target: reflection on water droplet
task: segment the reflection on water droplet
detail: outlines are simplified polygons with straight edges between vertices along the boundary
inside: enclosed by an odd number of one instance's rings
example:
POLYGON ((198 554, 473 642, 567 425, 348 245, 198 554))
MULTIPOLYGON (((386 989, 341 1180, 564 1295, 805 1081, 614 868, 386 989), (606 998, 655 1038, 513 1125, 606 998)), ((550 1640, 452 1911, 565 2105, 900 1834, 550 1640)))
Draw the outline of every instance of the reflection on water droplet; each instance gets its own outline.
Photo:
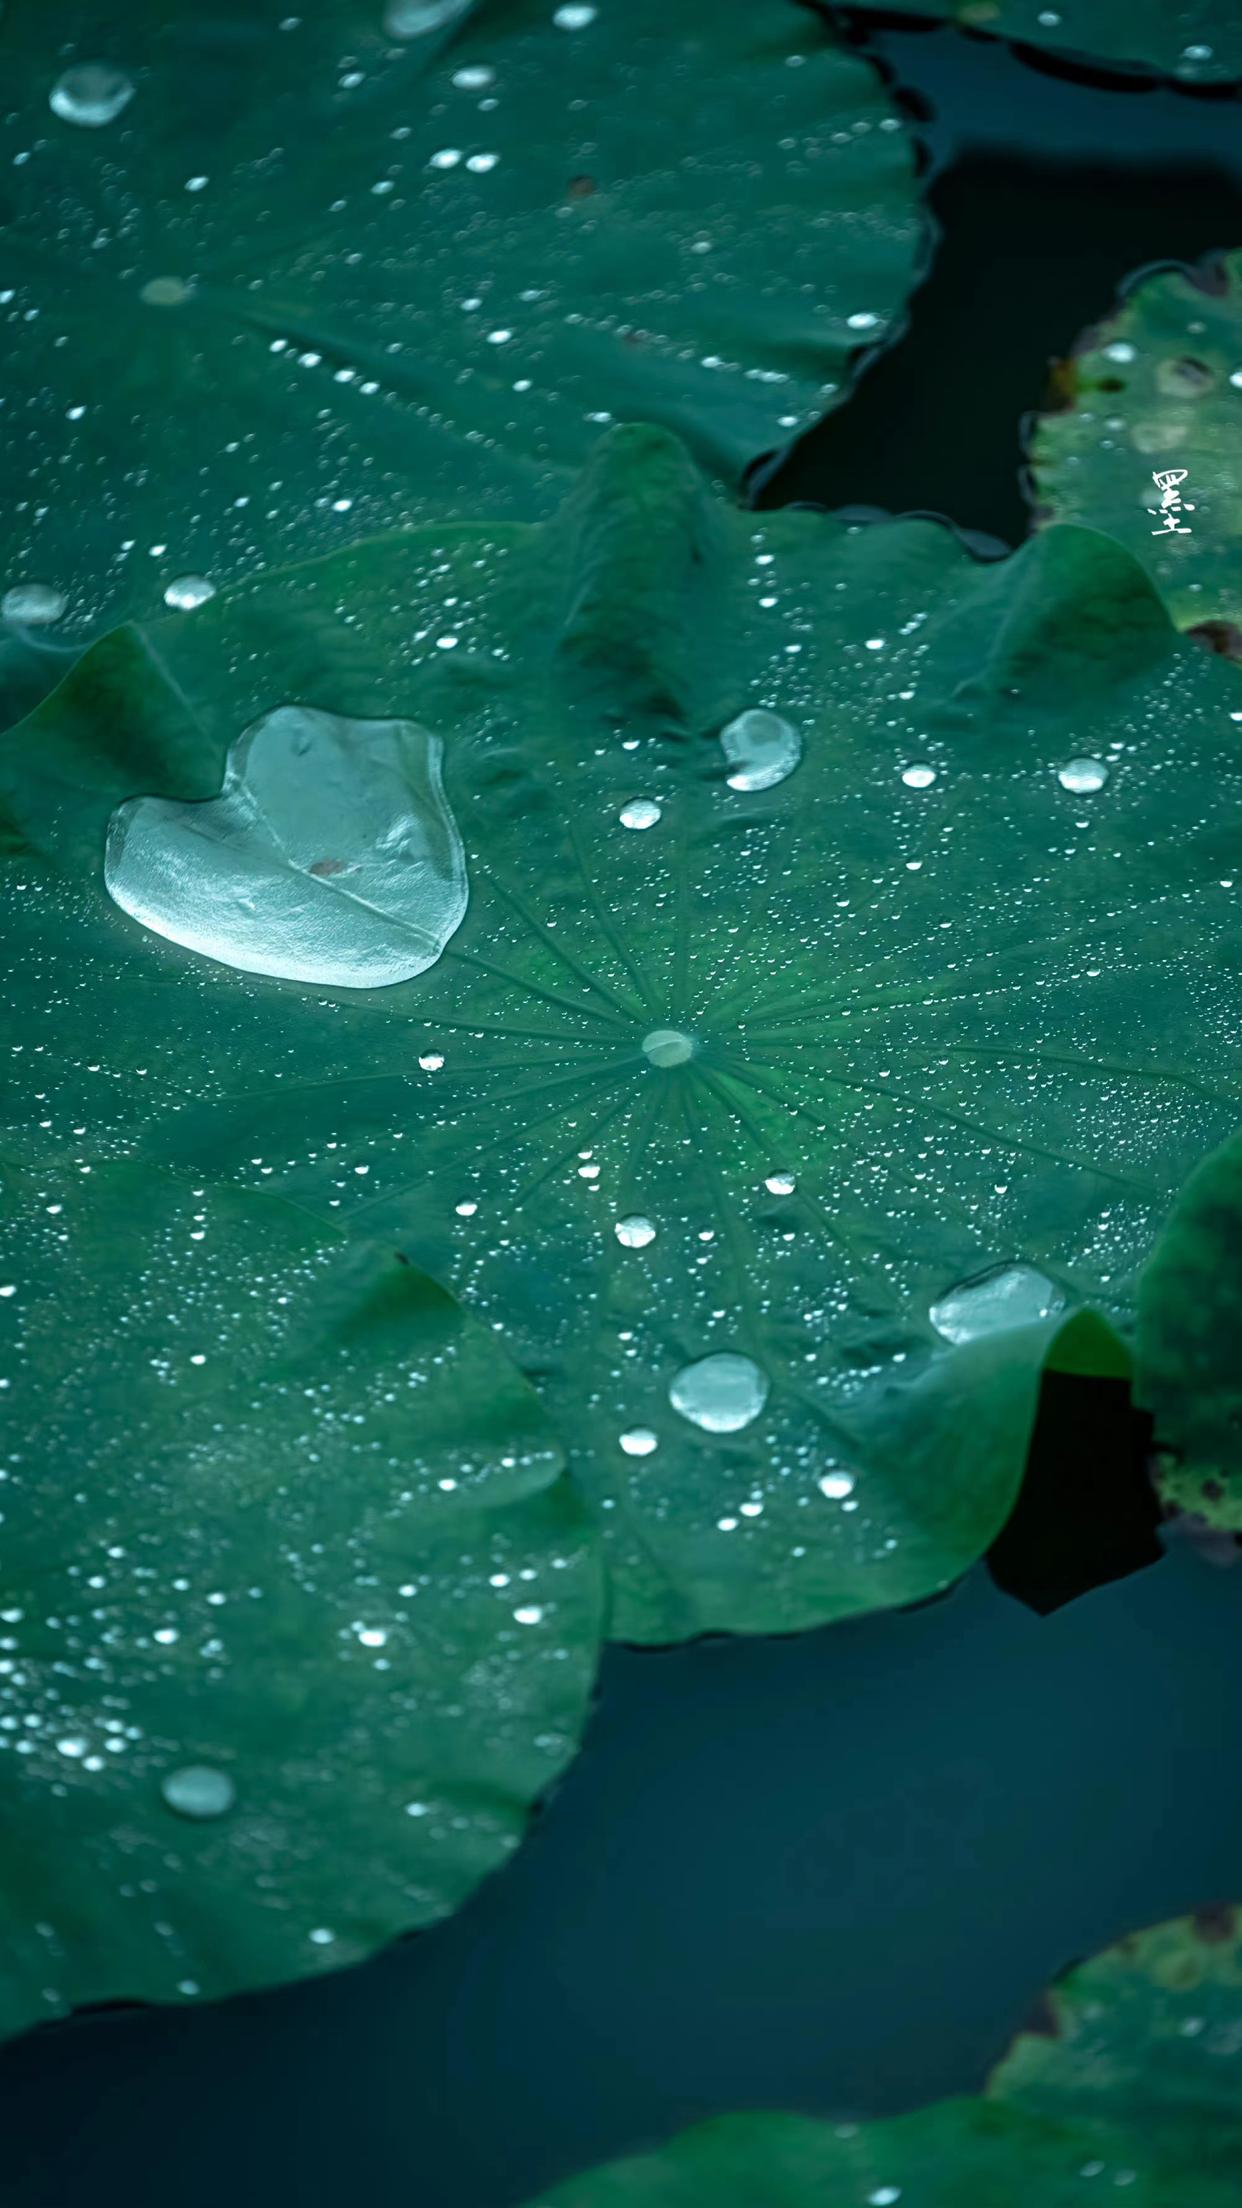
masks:
POLYGON ((388 0, 383 19, 384 28, 388 35, 401 40, 417 38, 457 22, 471 10, 475 0, 388 0))
POLYGON ((818 1482, 819 1488, 826 1498, 833 1500, 843 1500, 852 1494, 855 1484, 854 1475, 844 1471, 835 1470, 822 1475, 818 1482))
POLYGON ((667 1028, 659 1028, 648 1033, 643 1039, 642 1048, 651 1063, 666 1068, 685 1063, 693 1056, 696 1048, 694 1038, 678 1030, 667 1028))
POLYGON ((176 610, 191 610, 203 604, 216 595, 216 586, 210 579, 199 575, 188 574, 173 579, 166 587, 163 595, 166 605, 176 610))
POLYGON ((783 1196, 794 1193, 796 1185, 795 1176, 788 1172, 777 1172, 767 1176, 764 1186, 770 1194, 783 1196))
POLYGON ((644 1457, 654 1452, 658 1446, 658 1437, 651 1429, 639 1427, 624 1431, 619 1438, 621 1450, 629 1456, 644 1457))
POLYGON ((49 106, 59 118, 83 127, 96 128, 110 123, 123 111, 134 95, 134 81, 121 69, 106 63, 82 63, 67 69, 55 83, 49 96, 49 106))
POLYGON ((619 816, 622 825, 631 830, 645 830, 656 824, 661 816, 661 806, 653 800, 637 798, 629 801, 622 807, 619 816))
POLYGON ((721 1433, 738 1431, 751 1423, 762 1411, 768 1395, 768 1381, 758 1365, 748 1357, 733 1353, 720 1353, 707 1356, 680 1369, 669 1385, 669 1399, 675 1409, 685 1418, 707 1431, 721 1433))
POLYGON ((720 731, 720 743, 732 771, 727 776, 729 788, 743 792, 755 792, 775 786, 792 774, 802 758, 802 738, 791 723, 769 710, 758 708, 741 712, 720 731))
POLYGON ((305 707, 281 707, 251 726, 231 749, 221 795, 203 802, 142 798, 121 805, 109 824, 105 863, 106 889, 123 911, 160 936, 240 970, 345 988, 382 987, 410 979, 434 964, 465 915, 468 893, 462 845, 442 791, 440 739, 414 722, 354 720, 305 707))
POLYGON ((0 615, 11 622, 29 625, 46 625, 58 621, 66 611, 68 601, 65 594, 49 584, 33 582, 14 585, 5 592, 0 602, 0 615))
POLYGON ((174 1770, 162 1779, 160 1790, 167 1805, 179 1814, 192 1819, 206 1820, 225 1815, 236 1802, 236 1788, 231 1776, 208 1765, 190 1765, 174 1770))
POLYGON ((178 276, 150 278, 141 288, 140 296, 144 303, 164 307, 180 305, 191 295, 192 286, 178 276))
POLYGON ((1087 757, 1075 757, 1057 769, 1057 779, 1063 788, 1075 794, 1089 794, 1100 790, 1109 779, 1109 768, 1103 761, 1087 757))
POLYGON ((650 1219, 642 1215, 635 1214, 616 1221, 614 1230, 618 1242, 627 1248, 637 1249, 646 1248, 655 1238, 658 1229, 650 1219))
POLYGON ((939 1332, 952 1342, 961 1343, 1003 1328, 1027 1324, 1047 1317, 1064 1307, 1066 1299, 1062 1290, 1033 1267, 1024 1264, 999 1265, 956 1286, 930 1306, 929 1317, 939 1332))
POLYGON ((923 789, 931 786, 937 779, 936 769, 929 764, 923 763, 913 763, 902 770, 901 779, 906 786, 915 789, 923 789))

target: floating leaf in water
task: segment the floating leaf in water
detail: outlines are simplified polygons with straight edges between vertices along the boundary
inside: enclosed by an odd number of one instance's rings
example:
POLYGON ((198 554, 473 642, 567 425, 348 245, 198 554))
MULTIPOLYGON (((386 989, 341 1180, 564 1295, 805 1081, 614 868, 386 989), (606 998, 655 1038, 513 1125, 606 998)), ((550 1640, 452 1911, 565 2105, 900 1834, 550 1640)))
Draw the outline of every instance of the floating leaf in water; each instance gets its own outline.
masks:
POLYGON ((242 970, 352 988, 383 986, 411 978, 432 965, 465 915, 467 892, 461 844, 442 794, 440 741, 414 723, 351 722, 313 708, 283 707, 261 719, 234 746, 220 798, 188 804, 159 798, 136 799, 117 811, 110 830, 104 874, 109 892, 120 907, 159 935, 242 970))
POLYGON ((160 596, 187 573, 224 581, 415 517, 547 512, 612 418, 667 421, 729 480, 845 396, 855 355, 898 321, 927 251, 912 143, 880 74, 795 0, 754 0, 706 16, 698 0, 626 0, 557 9, 552 0, 470 8, 460 0, 324 0, 291 14, 282 0, 214 0, 210 8, 130 5, 110 38, 108 66, 61 69, 65 51, 94 52, 100 25, 91 0, 10 0, 0 24, 5 215, 3 456, 9 490, 0 578, 44 577, 66 597, 71 628, 158 609, 160 596))
POLYGON ((1242 1135, 1235 1135, 1203 1163, 1185 1186, 1140 1281, 1137 1392, 1154 1417, 1160 1488, 1169 1501, 1204 1518, 1209 1524, 1242 1533, 1242 1135))
POLYGON ((491 1334, 387 1248, 346 1240, 272 1195, 209 1187, 130 1163, 102 1163, 83 1129, 74 1165, 7 1176, 0 1305, 5 1441, 0 1690, 0 1914, 5 1954, 0 2029, 13 2030, 87 2001, 213 1997, 341 1965, 452 1909, 519 1840, 528 1808, 573 1753, 589 1693, 601 1615, 596 1549, 545 1416, 491 1334))
MULTIPOLYGON (((978 31, 1125 69, 1165 74, 1187 84, 1230 84, 1242 77, 1242 20, 1233 0, 1059 0, 1048 6, 1041 0, 903 0, 903 13, 940 18, 970 31, 978 31)), ((860 0, 864 9, 880 0, 860 0)))
POLYGON ((1206 640, 1234 659, 1242 658, 1242 253, 1233 253, 1195 275, 1167 268, 1134 283, 1113 315, 1081 338, 1072 363, 1071 403, 1065 409, 1036 417, 1029 455, 1036 495, 1047 518, 1087 522, 1118 537, 1148 570, 1179 627, 1202 626, 1206 640))
POLYGON ((541 2197, 539 2208, 996 2208, 1009 2201, 1027 2208, 1065 2208, 1100 2197, 1120 2197, 1140 2208, 1230 2208, 1242 2162, 1242 2120, 1232 2072, 1242 2043, 1242 1964, 1235 1911, 1220 1910, 1166 1924, 1134 1937, 1069 1972, 1046 1996, 1041 2026, 1020 2036, 990 2079, 984 2097, 947 2100, 895 2118, 855 2124, 776 2114, 735 2115, 700 2125, 649 2153, 575 2176, 541 2197))
POLYGON ((806 511, 747 516, 713 495, 673 440, 636 428, 610 438, 563 514, 547 526, 408 531, 220 596, 194 613, 106 639, 12 741, 7 927, 22 1055, 10 1064, 10 1153, 73 1159, 75 1124, 105 1143, 282 1193, 343 1226, 383 1232, 501 1333, 542 1391, 608 1536, 618 1633, 657 1641, 708 1628, 787 1630, 930 1594, 993 1540, 1018 1489, 1044 1352, 1083 1304, 1128 1324, 1135 1275, 1185 1174, 1242 1119, 1234 978, 1242 929, 1232 874, 1242 783, 1231 668, 1179 640, 1137 564, 1103 535, 1052 528, 1001 565, 980 566, 934 522, 857 527, 806 511), (444 740, 446 796, 464 843, 470 907, 433 966, 397 987, 328 991, 228 970, 138 927, 109 903, 98 877, 109 809, 134 795, 210 798, 238 733, 289 696, 351 721, 411 719, 444 740), (750 793, 730 788, 720 729, 759 708, 799 729, 797 772, 750 793), (1110 765, 1098 791, 1065 789, 1056 769, 1076 757, 1110 765), (620 817, 635 792, 653 792, 660 818, 637 834, 620 817), (935 766, 929 787, 902 780, 911 759, 935 766))

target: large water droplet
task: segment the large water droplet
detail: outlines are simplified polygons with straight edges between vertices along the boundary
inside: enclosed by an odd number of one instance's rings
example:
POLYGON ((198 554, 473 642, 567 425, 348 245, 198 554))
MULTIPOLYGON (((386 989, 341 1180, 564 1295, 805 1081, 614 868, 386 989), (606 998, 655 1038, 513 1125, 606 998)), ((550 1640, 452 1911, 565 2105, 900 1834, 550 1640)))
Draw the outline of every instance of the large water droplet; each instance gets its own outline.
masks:
POLYGON ((232 1808, 236 1800, 236 1787, 231 1777, 219 1769, 205 1765, 189 1765, 170 1772, 161 1780, 161 1793, 168 1806, 181 1815, 195 1820, 208 1820, 224 1815, 232 1808))
POLYGON ((655 800, 637 798, 628 801, 621 809, 619 816, 622 825, 631 830, 645 830, 655 825, 661 817, 661 807, 655 800))
POLYGON ((34 626, 51 624, 61 619, 67 608, 67 596, 52 585, 36 582, 16 584, 8 589, 0 600, 0 615, 11 622, 34 626))
POLYGON ((657 1231, 655 1223, 643 1215, 633 1214, 619 1220, 615 1224, 614 1232, 619 1243, 626 1248, 639 1249, 647 1247, 655 1238, 657 1231))
POLYGON ((937 778, 936 769, 928 763, 916 762, 902 769, 901 778, 904 785, 910 788, 921 790, 932 786, 937 778))
POLYGON ((191 295, 193 286, 183 279, 175 276, 153 278, 144 283, 139 294, 144 303, 162 307, 173 307, 183 304, 191 295))
POLYGON ((1109 777, 1109 768, 1103 761, 1087 757, 1075 757, 1057 769, 1057 780, 1063 788, 1075 794, 1092 794, 1103 788, 1109 777))
POLYGON ((417 38, 453 24, 470 12, 475 0, 388 0, 383 19, 384 28, 389 36, 402 40, 417 38))
POLYGON ((796 1179, 793 1173, 785 1171, 771 1173, 765 1180, 765 1188, 770 1194, 784 1196, 794 1193, 796 1186, 796 1179))
POLYGON ((59 118, 82 127, 97 128, 110 123, 127 107, 135 92, 134 81, 122 70, 107 63, 82 63, 70 67, 56 81, 49 96, 49 106, 59 118))
POLYGON ((669 1028, 659 1028, 648 1033, 643 1039, 642 1048, 651 1063, 659 1067, 668 1068, 687 1062, 695 1053, 696 1046, 694 1038, 681 1031, 669 1028))
POLYGON ((669 1401, 682 1416, 707 1431, 721 1433, 738 1431, 751 1423, 762 1411, 768 1395, 768 1380, 760 1368, 751 1358, 734 1353, 717 1353, 685 1366, 675 1375, 669 1386, 669 1401))
POLYGON ((658 1437, 652 1429, 637 1427, 623 1432, 619 1437, 620 1446, 623 1452, 629 1456, 642 1457, 652 1453, 658 1448, 658 1437))
POLYGON ((468 893, 462 845, 442 791, 440 739, 414 722, 354 720, 299 706, 287 706, 254 723, 232 747, 220 796, 200 803, 145 797, 121 805, 110 822, 105 863, 105 886, 119 907, 158 935, 242 970, 344 988, 382 987, 407 980, 432 966, 465 916, 468 893))
POLYGON ((1063 1308, 1066 1300, 1063 1291, 1036 1269, 1026 1264, 1000 1265, 960 1283, 931 1305, 929 1315, 937 1330, 952 1342, 961 1343, 991 1332, 1041 1320, 1063 1308))
POLYGON ((793 725, 772 711, 756 708, 743 711, 720 731, 721 746, 732 770, 727 777, 729 787, 740 792, 755 792, 777 785, 792 774, 802 758, 802 737, 793 725))
POLYGON ((188 574, 173 579, 166 587, 163 594, 165 603, 174 610, 191 610, 200 606, 216 595, 216 586, 209 578, 199 575, 188 574))

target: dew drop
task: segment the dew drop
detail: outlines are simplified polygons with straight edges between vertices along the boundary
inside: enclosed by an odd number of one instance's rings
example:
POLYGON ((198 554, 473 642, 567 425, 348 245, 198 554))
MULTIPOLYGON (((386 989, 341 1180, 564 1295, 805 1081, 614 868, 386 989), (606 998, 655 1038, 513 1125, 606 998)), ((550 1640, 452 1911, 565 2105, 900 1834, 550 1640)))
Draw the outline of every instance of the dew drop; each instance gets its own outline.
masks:
POLYGON ((399 40, 416 39, 457 22, 469 12, 474 0, 388 0, 383 19, 384 28, 388 35, 399 40))
POLYGON ((658 1437, 650 1428, 636 1427, 623 1432, 619 1437, 620 1447, 626 1455, 634 1457, 646 1457, 658 1448, 658 1437))
POLYGON ((656 1066, 667 1068, 685 1063, 694 1055, 696 1047, 694 1038, 681 1031, 669 1028, 659 1028, 649 1032, 643 1039, 642 1048, 649 1061, 656 1066))
POLYGON ((822 1475, 818 1482, 818 1486, 825 1497, 831 1500, 843 1500, 852 1494, 855 1484, 854 1475, 844 1471, 835 1470, 822 1475))
POLYGON ((774 712, 754 707, 739 714, 721 730, 720 742, 731 771, 727 777, 729 788, 743 792, 755 792, 775 786, 792 774, 802 758, 802 738, 792 724, 774 712))
POLYGON ((639 1249, 647 1247, 656 1237, 657 1229, 653 1221, 643 1215, 633 1214, 619 1220, 615 1224, 614 1232, 619 1243, 626 1248, 639 1249))
POLYGON ((1064 789, 1075 794, 1091 794, 1103 788, 1109 778, 1109 768, 1104 762, 1090 757, 1074 757, 1057 769, 1057 780, 1064 789))
POLYGON ((224 1815, 233 1807, 236 1800, 236 1786, 228 1773, 207 1765, 189 1765, 170 1772, 160 1781, 160 1790, 166 1804, 177 1813, 190 1819, 207 1820, 224 1815))
POLYGON ((165 603, 175 610, 194 610, 215 596, 217 586, 208 578, 200 575, 188 574, 173 579, 166 587, 163 594, 165 603))
POLYGON ((53 586, 45 583, 29 582, 11 586, 0 600, 0 615, 11 622, 34 626, 49 625, 61 619, 66 610, 68 601, 65 594, 53 586))
POLYGON ((632 830, 645 830, 655 825, 661 819, 661 807, 655 800, 637 798, 629 801, 622 807, 619 816, 622 826, 632 830))
POLYGON ((937 770, 928 763, 911 763, 901 771, 901 779, 904 785, 913 789, 924 789, 933 785, 937 778, 937 770))
POLYGON ((772 1195, 784 1196, 794 1193, 796 1185, 795 1175, 788 1172, 776 1172, 767 1177, 764 1184, 767 1191, 772 1195))
POLYGON ((929 1315, 934 1327, 951 1342, 962 1343, 988 1333, 1041 1320, 1065 1307, 1064 1292, 1035 1268, 1024 1264, 998 1265, 955 1286, 930 1306, 929 1315))
POLYGON ((107 63, 82 63, 69 68, 58 78, 49 95, 49 106, 60 119, 83 127, 96 128, 104 126, 116 119, 128 105, 135 92, 134 81, 122 70, 107 63))
POLYGON ((702 1358, 680 1369, 669 1385, 669 1401, 681 1415, 704 1430, 717 1433, 735 1432, 750 1424, 761 1413, 768 1395, 768 1381, 758 1365, 748 1357, 734 1353, 718 1353, 702 1358))
POLYGON ((105 884, 116 905, 154 933, 237 969, 336 987, 377 988, 410 979, 434 964, 465 915, 468 891, 461 843, 442 790, 440 739, 414 722, 353 720, 310 708, 288 706, 262 717, 232 746, 220 796, 202 802, 141 798, 124 803, 111 817, 105 859, 105 884))

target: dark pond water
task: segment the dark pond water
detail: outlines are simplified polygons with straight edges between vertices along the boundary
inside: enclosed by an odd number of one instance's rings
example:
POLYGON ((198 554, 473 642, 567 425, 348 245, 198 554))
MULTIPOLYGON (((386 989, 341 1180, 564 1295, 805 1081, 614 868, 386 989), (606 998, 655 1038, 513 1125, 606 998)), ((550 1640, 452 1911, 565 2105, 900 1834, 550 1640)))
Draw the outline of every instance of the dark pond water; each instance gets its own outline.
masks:
MULTIPOLYGON (((506 2208, 560 2173, 651 2140, 711 2110, 761 2105, 856 2113, 889 2111, 977 2083, 1052 1972, 1128 1929, 1242 1889, 1242 1576, 1176 1543, 1164 1559, 1041 1617, 1000 1592, 982 1568, 943 1603, 785 1641, 707 1643, 661 1654, 610 1650, 585 1750, 511 1865, 453 1922, 342 1978, 200 2012, 109 2012, 37 2033, 0 2055, 0 2194, 7 2208, 332 2207, 359 2196, 376 2208, 506 2208)), ((921 96, 944 241, 901 344, 875 364, 853 401, 774 474, 766 496, 939 513, 1009 544, 1025 530, 1016 422, 1043 394, 1048 361, 1143 262, 1198 255, 1242 239, 1242 132, 1237 101, 1088 84, 1017 60, 1003 46, 936 32, 886 31, 876 41, 897 81, 921 96)), ((1077 1407, 1042 1432, 1043 1471, 1062 1496, 1110 1476, 1111 1416, 1093 1421, 1077 1407)))

